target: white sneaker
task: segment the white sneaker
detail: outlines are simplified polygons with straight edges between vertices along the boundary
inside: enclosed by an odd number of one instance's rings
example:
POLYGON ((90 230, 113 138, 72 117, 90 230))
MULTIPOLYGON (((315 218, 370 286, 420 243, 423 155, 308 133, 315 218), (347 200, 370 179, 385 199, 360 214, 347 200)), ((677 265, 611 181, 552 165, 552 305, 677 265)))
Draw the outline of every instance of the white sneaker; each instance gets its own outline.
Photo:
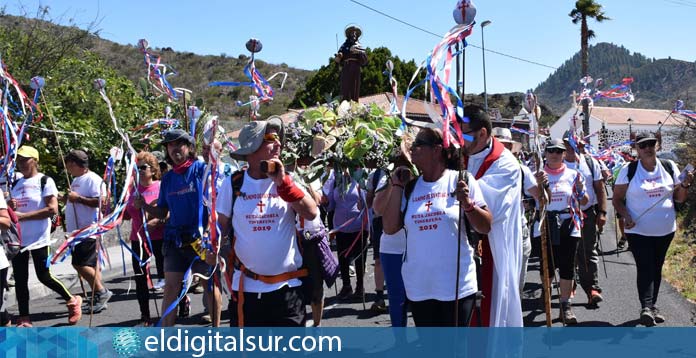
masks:
POLYGON ((163 279, 159 279, 155 285, 154 283, 153 289, 156 290, 162 290, 164 288, 165 284, 165 280, 163 279))

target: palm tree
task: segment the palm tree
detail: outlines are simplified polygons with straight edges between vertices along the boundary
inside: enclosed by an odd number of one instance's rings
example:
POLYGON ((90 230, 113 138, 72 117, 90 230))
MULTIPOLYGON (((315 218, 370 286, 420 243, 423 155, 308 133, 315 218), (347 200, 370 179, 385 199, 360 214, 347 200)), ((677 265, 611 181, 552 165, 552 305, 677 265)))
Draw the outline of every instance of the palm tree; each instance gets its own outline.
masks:
MULTIPOLYGON (((589 29, 587 22, 588 18, 593 19, 598 22, 600 22, 611 19, 605 15, 602 9, 602 5, 592 0, 579 0, 575 2, 575 7, 569 14, 574 24, 581 23, 581 69, 583 78, 588 75, 588 41, 596 36, 595 35, 594 31, 589 29)), ((583 103, 583 110, 584 114, 583 123, 583 130, 586 135, 589 134, 589 111, 587 103, 583 103)))
POLYGON ((600 22, 611 19, 605 15, 602 9, 602 5, 592 0, 579 0, 575 2, 575 7, 569 14, 574 24, 581 23, 581 39, 582 75, 587 77, 588 65, 588 41, 595 37, 595 32, 588 28, 587 19, 594 19, 598 22, 600 22))

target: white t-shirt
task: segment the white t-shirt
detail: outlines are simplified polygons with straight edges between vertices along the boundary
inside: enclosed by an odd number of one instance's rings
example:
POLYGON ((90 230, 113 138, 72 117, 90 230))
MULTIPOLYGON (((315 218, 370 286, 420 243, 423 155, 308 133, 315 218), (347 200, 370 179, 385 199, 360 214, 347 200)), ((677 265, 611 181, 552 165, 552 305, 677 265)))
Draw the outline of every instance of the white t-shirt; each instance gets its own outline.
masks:
MULTIPOLYGON (((410 196, 405 218, 407 249, 402 268, 402 274, 407 295, 411 301, 421 301, 431 299, 443 301, 451 301, 455 300, 451 287, 455 285, 456 275, 458 230, 462 230, 459 293, 459 299, 477 292, 476 270, 473 258, 473 250, 468 242, 465 227, 458 228, 459 210, 459 202, 451 194, 455 191, 458 179, 458 172, 451 170, 446 170, 441 178, 435 182, 426 182, 420 176, 410 196)), ((477 181, 469 174, 469 195, 480 208, 486 205, 477 181)), ((402 209, 406 205, 405 197, 402 197, 402 209)))
MULTIPOLYGON (((0 245, 0 270, 4 269, 10 266, 10 264, 5 254, 3 245, 0 245)), ((0 209, 7 209, 7 204, 4 197, 2 190, 0 190, 0 209)), ((1 300, 4 295, 0 294, 0 298, 1 300)))
POLYGON ((619 171, 615 185, 620 185, 629 183, 625 198, 628 211, 631 217, 636 223, 635 227, 625 230, 625 232, 647 236, 663 236, 676 231, 676 214, 674 209, 673 194, 667 194, 673 186, 682 183, 679 179, 680 171, 673 162, 669 161, 673 168, 674 174, 674 181, 658 159, 656 166, 652 172, 648 172, 639 160, 634 177, 628 183, 628 164, 619 171), (665 194, 667 198, 656 204, 665 194))
POLYGON ((383 232, 380 239, 380 243, 379 252, 387 254, 397 254, 401 255, 405 252, 406 248, 406 233, 403 228, 391 235, 383 232))
MULTIPOLYGON (((65 219, 67 232, 69 232, 86 227, 97 221, 99 209, 98 207, 92 207, 79 203, 75 203, 68 201, 65 208, 65 219)), ((90 171, 74 179, 71 185, 71 191, 74 191, 81 196, 88 198, 93 198, 102 197, 105 192, 103 181, 96 173, 90 171)))
MULTIPOLYGON (((46 207, 45 199, 53 196, 57 196, 58 192, 55 183, 52 178, 46 176, 46 183, 42 192, 41 187, 41 179, 44 175, 40 173, 30 178, 23 178, 18 180, 16 184, 12 189, 12 196, 17 202, 17 212, 26 213, 40 210, 46 207)), ((20 222, 22 233, 22 245, 26 247, 40 241, 46 242, 32 247, 35 249, 44 247, 49 244, 50 236, 50 218, 43 219, 23 220, 20 222)))
MULTIPOLYGON (((252 272, 262 275, 277 275, 298 270, 302 265, 302 258, 296 238, 295 225, 296 214, 288 203, 279 197, 277 193, 277 187, 270 178, 254 180, 245 171, 241 194, 235 199, 234 214, 231 206, 233 195, 230 181, 231 177, 226 178, 218 194, 216 205, 217 212, 228 217, 232 217, 232 228, 236 237, 234 249, 239 260, 252 272)), ((301 285, 299 278, 274 284, 268 284, 245 276, 244 281, 244 292, 264 293, 274 291, 284 286, 296 287, 301 285)), ((240 272, 235 270, 233 281, 233 289, 238 291, 240 272)))
MULTIPOLYGON (((562 211, 570 208, 571 198, 573 194, 573 186, 577 176, 585 187, 584 177, 582 175, 578 176, 578 171, 567 168, 558 174, 552 174, 547 171, 550 189, 551 193, 551 197, 547 206, 547 211, 562 211)), ((581 232, 575 225, 571 225, 572 230, 570 236, 577 237, 581 237, 581 232)), ((564 220, 570 218, 572 214, 561 214, 560 218, 564 220)))
POLYGON ((565 165, 569 168, 580 172, 584 177, 586 185, 586 190, 589 198, 588 203, 580 207, 583 211, 598 203, 597 202, 597 197, 593 185, 595 181, 603 180, 601 167, 594 158, 590 158, 593 166, 592 172, 590 169, 583 154, 576 154, 579 161, 579 170, 578 167, 578 162, 569 162, 564 160, 565 165))

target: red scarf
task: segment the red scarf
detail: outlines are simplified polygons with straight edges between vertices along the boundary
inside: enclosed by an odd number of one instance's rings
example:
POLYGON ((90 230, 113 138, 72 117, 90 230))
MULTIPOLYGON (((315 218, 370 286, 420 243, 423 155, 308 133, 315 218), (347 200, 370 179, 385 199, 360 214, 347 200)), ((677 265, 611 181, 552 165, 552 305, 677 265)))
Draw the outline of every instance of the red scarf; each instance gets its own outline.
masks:
MULTIPOLYGON (((491 139, 492 143, 492 148, 488 155, 486 156, 477 173, 475 173, 475 179, 480 179, 495 161, 499 159, 505 149, 502 143, 499 142, 496 138, 492 137, 491 139)), ((466 161, 468 165, 468 157, 465 157, 466 161)))
POLYGON ((193 160, 189 158, 184 162, 178 165, 174 165, 172 169, 175 173, 180 174, 184 174, 193 163, 194 162, 193 160))
POLYGON ((546 166, 545 164, 544 169, 548 174, 554 175, 558 175, 564 172, 566 168, 566 166, 563 162, 562 164, 559 168, 555 169, 550 168, 547 164, 546 166))

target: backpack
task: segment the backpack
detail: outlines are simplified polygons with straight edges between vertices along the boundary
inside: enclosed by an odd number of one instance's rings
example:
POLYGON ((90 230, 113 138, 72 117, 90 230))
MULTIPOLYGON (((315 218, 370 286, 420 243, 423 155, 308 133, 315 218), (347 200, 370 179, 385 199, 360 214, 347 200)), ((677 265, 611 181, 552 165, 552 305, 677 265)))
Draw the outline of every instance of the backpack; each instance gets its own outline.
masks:
MULTIPOLYGON (((59 213, 51 215, 50 219, 51 223, 51 227, 50 231, 51 233, 55 232, 57 228, 62 226, 62 219, 59 213)), ((43 192, 47 181, 50 177, 46 175, 42 174, 42 176, 40 179, 40 190, 42 194, 43 192)), ((13 190, 16 185, 20 179, 16 179, 16 180, 12 182, 11 187, 13 190)))
POLYGON ((21 228, 17 217, 14 211, 9 206, 7 210, 10 217, 10 226, 7 230, 3 230, 0 232, 0 236, 4 251, 7 258, 10 261, 19 253, 22 246, 21 235, 21 228))

